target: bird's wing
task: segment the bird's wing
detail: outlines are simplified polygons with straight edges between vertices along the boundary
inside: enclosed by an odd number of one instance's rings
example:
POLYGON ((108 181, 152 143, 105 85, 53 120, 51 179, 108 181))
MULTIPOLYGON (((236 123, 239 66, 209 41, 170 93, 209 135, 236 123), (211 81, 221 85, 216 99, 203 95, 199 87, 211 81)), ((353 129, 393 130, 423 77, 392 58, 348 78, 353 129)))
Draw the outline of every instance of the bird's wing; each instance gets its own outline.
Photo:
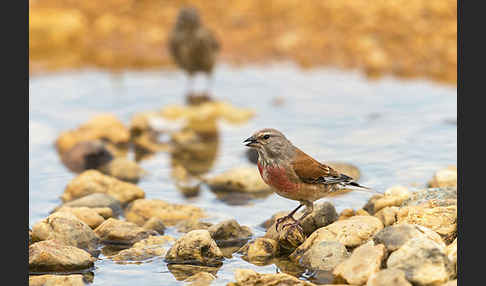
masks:
POLYGON ((312 184, 326 184, 347 183, 354 179, 346 175, 340 173, 335 170, 331 167, 321 163, 317 161, 303 152, 297 148, 294 159, 291 164, 293 169, 302 182, 312 184))

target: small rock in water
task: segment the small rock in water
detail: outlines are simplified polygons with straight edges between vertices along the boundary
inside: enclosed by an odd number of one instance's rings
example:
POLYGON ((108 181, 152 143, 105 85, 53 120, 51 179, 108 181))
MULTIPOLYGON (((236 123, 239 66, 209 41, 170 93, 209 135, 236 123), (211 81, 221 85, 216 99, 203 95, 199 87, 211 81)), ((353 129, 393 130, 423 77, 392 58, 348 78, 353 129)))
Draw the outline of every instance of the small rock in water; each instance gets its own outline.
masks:
POLYGON ((133 202, 129 205, 125 211, 125 216, 127 221, 135 223, 141 226, 145 224, 150 218, 155 217, 159 218, 167 226, 172 226, 182 221, 202 218, 205 216, 204 211, 198 207, 189 205, 171 204, 159 199, 140 199, 133 202))
POLYGON ((366 286, 412 286, 412 284, 406 280, 405 272, 401 270, 392 268, 393 269, 384 269, 370 276, 366 286))
POLYGON ((137 242, 130 248, 122 250, 115 255, 108 257, 115 261, 141 261, 149 259, 155 257, 162 256, 166 254, 167 250, 166 246, 175 239, 169 236, 149 236, 148 238, 141 240, 137 242))
POLYGON ((247 241, 252 235, 251 229, 246 226, 240 226, 236 220, 230 219, 211 226, 208 230, 212 238, 216 241, 219 246, 225 246, 229 244, 242 242, 242 240, 247 241))
POLYGON ((110 218, 103 223, 94 230, 96 234, 100 237, 104 243, 110 244, 125 245, 130 245, 136 242, 146 238, 151 235, 155 235, 158 233, 156 231, 150 230, 145 229, 133 223, 119 220, 112 218, 110 218))
POLYGON ((194 230, 189 232, 177 240, 173 246, 169 250, 165 258, 168 263, 181 264, 191 264, 209 266, 221 266, 223 258, 223 254, 207 230, 194 230))
POLYGON ((135 185, 103 174, 96 170, 87 170, 82 173, 69 182, 60 198, 65 202, 95 193, 105 193, 117 199, 122 205, 137 199, 144 198, 145 194, 143 190, 135 185))
POLYGON ((59 153, 62 154, 66 152, 76 145, 77 143, 85 141, 98 140, 96 139, 107 141, 120 148, 125 149, 127 144, 129 143, 130 135, 128 128, 112 114, 100 114, 92 118, 87 122, 81 125, 76 129, 63 132, 60 134, 56 141, 56 146, 59 153))
POLYGON ((280 224, 277 230, 273 224, 267 231, 264 237, 272 239, 278 241, 280 251, 283 253, 291 252, 300 245, 306 240, 305 234, 299 229, 301 228, 287 226, 287 224, 294 222, 288 218, 280 224))
MULTIPOLYGON (((108 207, 112 210, 112 216, 117 217, 122 213, 122 208, 120 202, 113 197, 107 194, 103 193, 94 193, 69 201, 53 210, 56 211, 60 208, 65 206, 66 207, 70 207, 72 208, 77 207, 81 207, 96 208, 96 209, 108 207)), ((105 219, 109 218, 105 216, 105 214, 100 213, 105 219)))
POLYGON ((437 171, 434 175, 430 182, 429 180, 428 186, 431 188, 454 187, 457 187, 457 167, 455 166, 448 166, 450 167, 437 171))
POLYGON ((72 214, 85 223, 93 229, 95 228, 105 221, 105 218, 99 213, 107 214, 108 212, 112 213, 110 208, 104 208, 100 210, 95 208, 79 207, 72 208, 64 206, 59 209, 58 212, 67 212, 72 214))
POLYGON ((77 247, 93 253, 99 242, 99 238, 91 228, 72 214, 67 212, 55 212, 45 219, 38 222, 32 227, 32 241, 38 241, 49 240, 53 239, 64 244, 77 247))
POLYGON ((112 153, 107 149, 104 143, 100 140, 94 140, 90 141, 83 141, 76 144, 72 148, 65 152, 61 154, 61 160, 66 167, 73 172, 80 173, 86 170, 91 169, 97 169, 107 164, 112 161, 114 157, 112 153))
POLYGON ((342 279, 350 284, 361 285, 366 283, 371 275, 379 271, 386 253, 385 248, 382 244, 374 245, 373 242, 369 242, 358 247, 353 251, 350 257, 341 263, 334 269, 333 274, 337 276, 337 279, 342 279))
POLYGON ((238 252, 243 254, 245 259, 252 263, 257 264, 264 264, 272 258, 273 258, 277 255, 279 246, 277 241, 267 238, 257 238, 254 240, 249 242, 241 248, 238 252))
POLYGON ((63 244, 62 242, 55 240, 44 240, 46 241, 37 242, 29 246, 29 271, 34 273, 55 272, 64 272, 87 269, 93 266, 96 259, 87 252, 79 248, 72 246, 63 244))
POLYGON ((387 268, 393 268, 403 270, 408 281, 415 285, 438 285, 446 282, 456 275, 453 264, 444 252, 445 249, 438 243, 425 237, 417 237, 409 240, 397 250, 391 253, 386 263, 387 268))
POLYGON ((56 285, 71 286, 84 286, 85 284, 83 279, 83 275, 79 274, 63 275, 58 275, 47 274, 43 275, 29 275, 29 286, 52 286, 56 285))
POLYGON ((272 189, 264 182, 256 167, 252 166, 242 167, 234 168, 223 173, 218 175, 207 178, 204 178, 204 182, 209 185, 209 187, 217 191, 238 192, 247 192, 251 193, 260 192, 271 192, 272 189))
POLYGON ((105 174, 116 178, 120 180, 133 183, 137 183, 145 172, 137 163, 131 160, 124 158, 116 158, 104 165, 99 168, 98 169, 105 174))
POLYGON ((145 229, 149 230, 153 230, 162 235, 163 234, 164 234, 166 227, 162 220, 160 218, 156 217, 153 217, 148 220, 145 223, 142 227, 145 229))

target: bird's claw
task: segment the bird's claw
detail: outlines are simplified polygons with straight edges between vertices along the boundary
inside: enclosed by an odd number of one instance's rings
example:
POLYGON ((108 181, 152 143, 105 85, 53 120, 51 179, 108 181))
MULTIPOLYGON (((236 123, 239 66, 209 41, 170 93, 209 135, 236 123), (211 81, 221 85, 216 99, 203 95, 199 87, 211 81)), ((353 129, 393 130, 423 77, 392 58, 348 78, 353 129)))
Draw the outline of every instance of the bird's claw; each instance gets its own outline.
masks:
MULTIPOLYGON (((285 217, 278 218, 276 221, 276 227, 275 225, 277 232, 278 230, 278 226, 283 222, 289 218, 295 223, 297 221, 291 216, 283 216, 285 217)), ((289 225, 287 224, 285 225, 283 226, 285 227, 287 225, 289 225)))
POLYGON ((282 226, 282 229, 286 229, 284 228, 288 227, 286 232, 285 234, 286 238, 291 232, 293 228, 297 228, 297 231, 302 235, 304 235, 303 229, 298 221, 295 222, 286 224, 282 226))

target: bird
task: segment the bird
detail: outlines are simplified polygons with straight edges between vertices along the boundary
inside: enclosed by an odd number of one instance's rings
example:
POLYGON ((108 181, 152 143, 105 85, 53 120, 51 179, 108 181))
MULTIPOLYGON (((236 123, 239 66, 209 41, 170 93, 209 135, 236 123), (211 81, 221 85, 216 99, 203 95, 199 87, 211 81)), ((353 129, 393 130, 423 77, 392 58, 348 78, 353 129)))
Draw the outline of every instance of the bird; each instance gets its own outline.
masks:
POLYGON ((278 219, 275 226, 278 231, 278 225, 290 218, 293 222, 283 226, 297 227, 301 232, 302 230, 300 223, 313 211, 314 201, 330 195, 338 194, 341 190, 350 189, 360 189, 366 191, 375 192, 368 187, 360 185, 350 177, 337 171, 328 165, 319 162, 296 147, 285 136, 282 132, 272 128, 266 128, 256 132, 250 137, 243 141, 247 147, 254 149, 258 152, 258 157, 257 166, 260 174, 264 182, 275 190, 278 195, 293 200, 299 201, 300 205, 287 215, 278 219), (304 213, 297 221, 293 216, 302 206, 307 206, 304 213))
POLYGON ((174 26, 169 35, 168 45, 169 51, 176 64, 186 72, 189 76, 189 91, 191 91, 193 77, 197 72, 201 72, 205 73, 208 79, 208 90, 211 79, 212 72, 215 62, 216 56, 220 49, 220 45, 212 31, 204 27, 197 9, 193 7, 182 7, 179 12, 174 26))

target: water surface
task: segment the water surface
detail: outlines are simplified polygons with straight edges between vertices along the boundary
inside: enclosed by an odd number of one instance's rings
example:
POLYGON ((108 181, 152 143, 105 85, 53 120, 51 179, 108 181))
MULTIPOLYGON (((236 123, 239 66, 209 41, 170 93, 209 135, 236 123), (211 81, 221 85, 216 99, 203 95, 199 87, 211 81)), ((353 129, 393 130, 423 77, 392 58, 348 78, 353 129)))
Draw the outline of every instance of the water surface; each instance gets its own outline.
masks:
MULTIPOLYGON (((217 158, 208 174, 216 174, 237 166, 249 164, 242 141, 258 129, 269 127, 278 128, 297 146, 320 161, 340 161, 354 163, 361 171, 361 183, 383 192, 388 187, 399 184, 413 188, 423 187, 437 169, 457 164, 456 88, 421 80, 405 81, 393 78, 386 78, 376 81, 368 81, 361 74, 330 69, 314 69, 304 72, 289 63, 270 66, 255 66, 236 68, 222 65, 215 70, 212 93, 215 98, 243 108, 252 108, 257 115, 246 124, 236 126, 220 121, 219 128, 220 141, 217 158), (275 98, 282 98, 283 105, 273 105, 275 98)), ((85 71, 30 77, 29 117, 29 220, 30 226, 49 215, 50 210, 61 203, 60 196, 68 182, 74 177, 62 164, 53 144, 60 132, 74 128, 99 113, 111 112, 127 124, 134 113, 159 109, 169 104, 183 104, 186 80, 182 73, 169 71, 139 72, 125 72, 115 75, 103 71, 90 70, 85 71)), ((263 236, 264 230, 258 225, 276 212, 295 208, 298 203, 275 195, 253 200, 246 205, 230 205, 218 200, 215 194, 204 187, 196 198, 187 199, 176 189, 170 174, 170 155, 162 152, 139 163, 151 174, 137 184, 146 192, 146 198, 158 198, 174 203, 188 203, 204 208, 211 216, 207 221, 216 222, 233 217, 241 224, 251 226, 255 236, 263 236)), ((178 285, 183 283, 176 280, 161 258, 148 263, 121 265, 104 258, 95 264, 93 285, 133 285, 141 282, 145 285, 178 285)), ((234 280, 234 268, 250 268, 262 273, 275 273, 276 265, 255 266, 235 256, 225 261, 212 285, 223 285, 234 280)), ((363 206, 371 194, 354 192, 329 200, 335 205, 338 212, 345 208, 357 209, 363 206)), ((169 234, 180 236, 175 230, 170 229, 169 234)))

